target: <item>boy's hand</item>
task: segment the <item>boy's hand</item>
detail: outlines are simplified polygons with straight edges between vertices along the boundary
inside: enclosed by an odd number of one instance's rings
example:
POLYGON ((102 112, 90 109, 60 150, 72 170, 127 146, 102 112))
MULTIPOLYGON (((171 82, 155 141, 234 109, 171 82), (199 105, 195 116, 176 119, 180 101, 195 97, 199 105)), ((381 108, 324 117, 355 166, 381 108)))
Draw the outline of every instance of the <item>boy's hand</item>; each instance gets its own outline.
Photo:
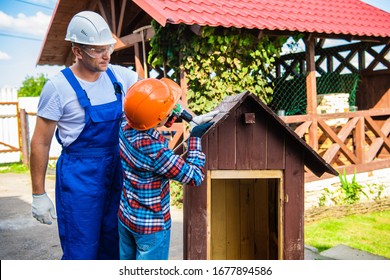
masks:
POLYGON ((191 132, 190 135, 190 137, 199 137, 199 138, 215 123, 213 122, 207 122, 194 127, 191 132))
POLYGON ((190 130, 191 132, 193 128, 197 126, 208 122, 214 118, 219 112, 217 109, 216 111, 212 111, 208 113, 202 115, 196 116, 194 117, 190 123, 190 130))

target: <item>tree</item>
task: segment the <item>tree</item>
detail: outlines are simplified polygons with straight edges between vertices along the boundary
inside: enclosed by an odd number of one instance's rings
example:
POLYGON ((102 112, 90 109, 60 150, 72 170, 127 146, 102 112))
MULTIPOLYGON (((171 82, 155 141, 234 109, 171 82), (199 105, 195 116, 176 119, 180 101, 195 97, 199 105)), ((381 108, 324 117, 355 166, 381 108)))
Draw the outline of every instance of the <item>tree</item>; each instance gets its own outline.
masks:
POLYGON ((47 80, 47 78, 44 74, 40 73, 37 77, 29 76, 26 77, 18 91, 18 97, 34 97, 39 96, 44 85, 47 80))

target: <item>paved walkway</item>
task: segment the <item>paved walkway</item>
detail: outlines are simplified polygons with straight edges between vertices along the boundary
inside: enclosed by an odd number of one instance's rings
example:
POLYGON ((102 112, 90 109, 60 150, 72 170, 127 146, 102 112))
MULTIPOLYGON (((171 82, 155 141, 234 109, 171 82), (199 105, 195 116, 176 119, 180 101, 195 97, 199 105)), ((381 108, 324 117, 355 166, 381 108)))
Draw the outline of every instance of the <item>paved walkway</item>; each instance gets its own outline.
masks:
MULTIPOLYGON (((31 215, 31 185, 29 175, 25 174, 0 173, 0 260, 53 260, 61 258, 62 253, 59 241, 56 221, 51 225, 44 225, 35 220, 31 215)), ((172 214, 172 222, 171 245, 169 258, 175 260, 183 259, 182 254, 182 246, 183 242, 182 231, 182 209, 173 208, 171 212, 172 214)), ((54 200, 54 187, 55 183, 54 179, 46 179, 46 190, 49 196, 54 200)))
MULTIPOLYGON (((25 174, 0 173, 0 260, 53 260, 60 259, 62 254, 59 242, 56 221, 51 225, 44 225, 35 220, 31 215, 31 185, 29 175, 25 174)), ((384 259, 384 258, 354 249, 346 246, 340 245, 319 254, 316 249, 306 246, 305 251, 305 259, 311 260, 318 259, 384 259)), ((183 217, 181 209, 172 208, 171 212, 172 216, 171 248, 170 249, 169 259, 174 260, 179 260, 183 259, 183 217)), ((54 199, 54 179, 48 179, 46 189, 50 197, 54 199)))

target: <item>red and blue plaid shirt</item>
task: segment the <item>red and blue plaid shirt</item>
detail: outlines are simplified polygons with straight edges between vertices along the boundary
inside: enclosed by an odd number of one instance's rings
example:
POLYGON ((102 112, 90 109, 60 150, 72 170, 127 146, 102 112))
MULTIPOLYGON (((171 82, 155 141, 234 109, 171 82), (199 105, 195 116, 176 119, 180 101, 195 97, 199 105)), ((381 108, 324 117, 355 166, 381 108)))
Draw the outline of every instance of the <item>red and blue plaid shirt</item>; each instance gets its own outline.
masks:
POLYGON ((150 129, 145 131, 139 131, 130 127, 124 117, 121 125, 120 136, 120 152, 124 175, 124 180, 118 216, 121 223, 131 231, 136 233, 147 234, 163 230, 167 230, 171 228, 170 204, 170 187, 169 180, 175 180, 193 186, 197 186, 201 184, 204 178, 204 172, 205 156, 201 149, 201 139, 196 137, 189 137, 189 145, 188 156, 186 160, 179 156, 174 154, 172 150, 168 148, 168 141, 161 133, 154 129, 150 129))

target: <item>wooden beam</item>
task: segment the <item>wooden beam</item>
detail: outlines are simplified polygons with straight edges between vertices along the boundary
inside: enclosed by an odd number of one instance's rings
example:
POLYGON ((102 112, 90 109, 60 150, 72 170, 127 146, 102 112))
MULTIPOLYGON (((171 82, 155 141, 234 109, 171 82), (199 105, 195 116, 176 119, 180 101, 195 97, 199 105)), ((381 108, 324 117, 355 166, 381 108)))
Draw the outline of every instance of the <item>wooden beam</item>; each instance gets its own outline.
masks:
POLYGON ((314 149, 312 150, 318 151, 318 118, 316 114, 314 115, 315 114, 311 115, 312 119, 312 123, 310 127, 309 126, 309 131, 308 135, 309 139, 308 140, 308 144, 314 149))
POLYGON ((366 69, 370 71, 374 70, 374 69, 379 63, 380 62, 389 69, 390 69, 390 62, 385 59, 385 55, 386 55, 390 48, 390 45, 386 45, 381 51, 380 53, 377 53, 375 50, 371 48, 367 49, 367 52, 374 57, 374 59, 366 69))
MULTIPOLYGON (((366 162, 366 163, 347 166, 335 167, 336 170, 340 173, 342 173, 345 169, 348 175, 349 174, 367 172, 375 170, 380 169, 390 168, 390 159, 385 159, 387 160, 378 160, 371 162, 366 162)), ((326 179, 334 177, 335 176, 328 173, 325 173, 319 178, 312 173, 308 171, 305 175, 305 183, 315 181, 326 179)))
POLYGON ((127 0, 122 0, 122 2, 120 14, 119 19, 118 26, 116 34, 119 38, 121 36, 122 28, 124 16, 127 0))
POLYGON ((327 133, 330 138, 340 146, 341 150, 343 153, 351 163, 351 164, 355 164, 358 163, 358 159, 357 158, 338 137, 332 129, 322 120, 318 120, 318 125, 327 133))
POLYGON ((185 123, 183 122, 178 122, 180 123, 175 123, 170 127, 169 128, 164 126, 158 129, 160 131, 172 132, 172 131, 176 132, 172 139, 169 142, 169 148, 173 150, 173 149, 181 143, 178 143, 181 138, 182 138, 183 132, 185 129, 185 123))
POLYGON ((315 57, 315 39, 314 37, 310 37, 305 41, 306 49, 306 60, 307 70, 306 83, 307 93, 306 91, 307 97, 307 114, 316 114, 317 102, 317 95, 316 80, 315 57))
MULTIPOLYGON (((338 138, 344 143, 348 136, 352 131, 359 120, 359 118, 358 117, 350 119, 347 124, 341 129, 337 135, 338 138)), ((323 156, 322 156, 325 161, 329 163, 331 162, 334 157, 341 147, 338 143, 333 143, 327 150, 323 156)))
POLYGON ((352 58, 357 52, 357 50, 351 50, 347 57, 346 58, 342 57, 339 53, 335 53, 333 57, 340 61, 340 65, 335 69, 335 72, 341 73, 342 71, 345 67, 349 69, 352 73, 358 73, 359 71, 355 66, 350 63, 350 61, 352 58))
POLYGON ((390 148, 390 142, 387 138, 389 133, 390 133, 390 119, 387 119, 385 123, 382 128, 379 127, 370 116, 367 116, 366 119, 367 124, 374 133, 376 135, 384 139, 384 142, 387 147, 390 148))
MULTIPOLYGON (((115 45, 115 51, 116 51, 132 47, 137 43, 138 43, 142 42, 142 38, 141 34, 130 34, 119 38, 115 36, 114 37, 117 41, 117 43, 115 45)), ((151 28, 149 28, 144 31, 145 39, 146 41, 153 37, 154 35, 154 30, 151 28)))
POLYGON ((111 29, 112 33, 117 34, 117 29, 116 25, 117 19, 116 21, 115 6, 115 0, 111 0, 111 29))
POLYGON ((312 122, 313 121, 307 121, 305 122, 304 122, 295 129, 295 133, 300 137, 304 137, 303 136, 309 127, 311 126, 312 122))
POLYGON ((136 43, 134 46, 134 55, 135 65, 135 69, 139 77, 143 79, 144 78, 145 78, 144 74, 144 70, 142 61, 141 56, 139 45, 139 43, 136 43))
POLYGON ((366 119, 366 123, 367 125, 378 138, 374 140, 368 152, 367 156, 370 161, 374 158, 376 154, 382 146, 383 145, 385 146, 388 151, 390 151, 390 142, 388 138, 388 134, 390 133, 390 119, 387 119, 386 123, 384 124, 382 128, 379 128, 378 126, 370 116, 366 116, 365 119, 366 119))
POLYGON ((195 24, 193 25, 191 25, 190 28, 191 31, 198 36, 200 36, 202 32, 203 28, 202 26, 195 24))
MULTIPOLYGON (((212 257, 211 244, 212 246, 211 239, 211 180, 210 169, 209 171, 208 169, 206 178, 207 180, 207 184, 206 189, 207 187, 206 198, 206 211, 207 219, 206 217, 207 223, 207 238, 206 245, 207 249, 206 256, 207 254, 207 258, 209 261, 212 257)), ((184 200, 183 204, 185 208, 187 205, 184 200)), ((186 241, 188 237, 184 235, 184 240, 186 241)), ((186 256, 186 252, 184 252, 184 256, 186 256)), ((182 234, 185 234, 184 230, 182 234)))
POLYGON ((87 10, 91 10, 93 11, 95 10, 97 5, 99 4, 97 3, 101 1, 98 0, 94 0, 90 2, 87 8, 87 10))
POLYGON ((75 59, 74 54, 73 56, 72 48, 69 48, 69 50, 65 58, 65 66, 70 66, 74 63, 75 59))
POLYGON ((365 124, 364 117, 359 117, 359 120, 356 126, 354 133, 355 144, 355 148, 356 156, 358 157, 359 161, 359 163, 364 163, 366 162, 365 149, 364 151, 365 135, 365 124))
MULTIPOLYGON (((343 118, 364 117, 369 116, 373 117, 378 116, 390 116, 390 108, 379 108, 375 109, 365 110, 355 111, 357 112, 337 113, 325 114, 317 115, 317 118, 323 120, 329 120, 337 118, 343 118)), ((296 123, 301 122, 314 121, 315 119, 313 115, 296 115, 292 116, 284 116, 280 118, 286 123, 296 123)))
POLYGON ((29 148, 28 150, 29 145, 28 134, 29 134, 28 127, 27 123, 28 123, 26 110, 22 108, 21 110, 20 108, 20 117, 19 115, 20 121, 20 131, 21 143, 22 161, 24 165, 28 166, 29 164, 29 148))
POLYGON ((108 24, 109 22, 109 21, 107 17, 105 9, 101 1, 99 1, 98 4, 99 11, 101 15, 108 24))
POLYGON ((211 170, 210 173, 211 179, 266 179, 271 178, 282 179, 283 177, 283 170, 211 170))

